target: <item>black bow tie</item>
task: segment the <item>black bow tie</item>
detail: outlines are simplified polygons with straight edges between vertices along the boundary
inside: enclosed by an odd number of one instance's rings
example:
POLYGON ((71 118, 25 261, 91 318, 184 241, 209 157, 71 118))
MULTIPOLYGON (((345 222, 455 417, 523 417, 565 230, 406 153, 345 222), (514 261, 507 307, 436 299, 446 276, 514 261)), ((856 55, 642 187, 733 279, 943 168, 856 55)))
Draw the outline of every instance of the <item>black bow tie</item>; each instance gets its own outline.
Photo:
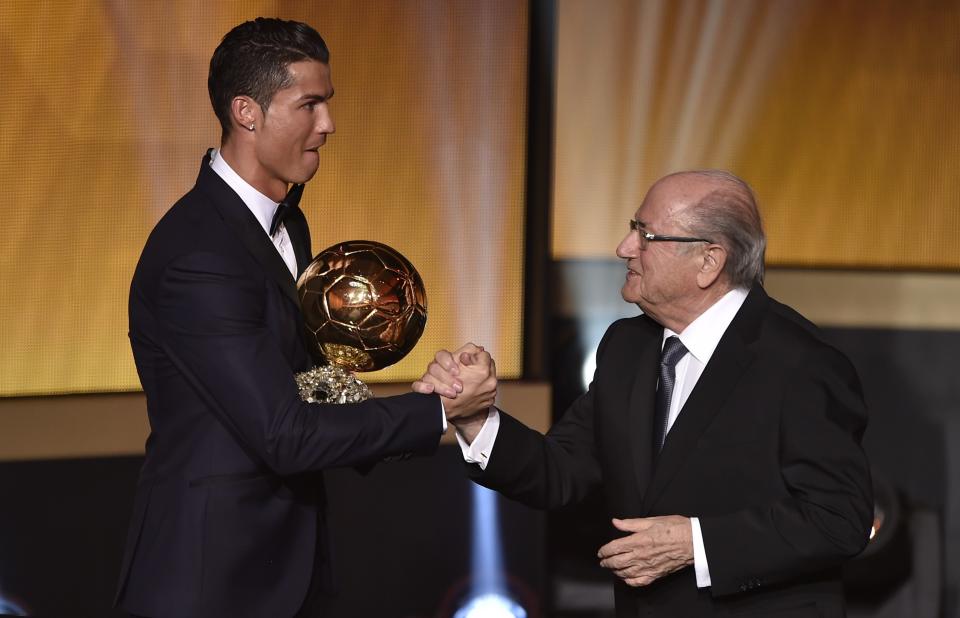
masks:
POLYGON ((304 184, 294 184, 289 190, 287 194, 277 207, 271 222, 269 230, 269 235, 274 236, 281 224, 291 211, 297 207, 301 198, 304 188, 304 184))

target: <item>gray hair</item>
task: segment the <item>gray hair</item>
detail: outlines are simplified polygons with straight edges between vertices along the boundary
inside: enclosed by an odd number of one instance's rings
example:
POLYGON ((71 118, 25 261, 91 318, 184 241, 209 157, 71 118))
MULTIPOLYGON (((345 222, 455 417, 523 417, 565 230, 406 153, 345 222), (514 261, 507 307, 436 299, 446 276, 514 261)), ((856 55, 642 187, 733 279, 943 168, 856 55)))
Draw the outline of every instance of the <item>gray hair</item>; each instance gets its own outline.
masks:
POLYGON ((709 239, 725 248, 728 254, 724 270, 732 286, 749 288, 754 284, 763 284, 766 240, 754 192, 746 182, 730 172, 719 170, 696 170, 679 174, 698 176, 710 181, 717 186, 697 202, 684 209, 680 216, 680 223, 695 236, 709 239))

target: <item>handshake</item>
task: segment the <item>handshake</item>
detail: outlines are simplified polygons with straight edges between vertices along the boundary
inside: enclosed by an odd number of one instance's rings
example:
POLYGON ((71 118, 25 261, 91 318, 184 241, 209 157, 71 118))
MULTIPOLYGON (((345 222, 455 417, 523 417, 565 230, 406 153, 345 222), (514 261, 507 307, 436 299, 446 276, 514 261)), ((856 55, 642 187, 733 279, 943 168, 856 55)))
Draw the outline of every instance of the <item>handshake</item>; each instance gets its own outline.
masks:
POLYGON ((454 352, 439 350, 423 376, 412 384, 413 391, 424 394, 437 393, 441 398, 447 419, 469 443, 481 429, 495 400, 497 392, 497 383, 495 363, 490 354, 481 347, 470 342, 454 352))

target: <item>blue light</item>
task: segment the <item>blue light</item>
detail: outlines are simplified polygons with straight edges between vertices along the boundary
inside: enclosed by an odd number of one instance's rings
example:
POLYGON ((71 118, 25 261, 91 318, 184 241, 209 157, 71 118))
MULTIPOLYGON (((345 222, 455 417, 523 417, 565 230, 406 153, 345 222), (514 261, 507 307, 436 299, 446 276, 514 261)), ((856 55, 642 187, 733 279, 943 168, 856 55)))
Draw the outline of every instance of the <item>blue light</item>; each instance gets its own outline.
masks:
POLYGON ((0 614, 16 616, 26 616, 28 615, 26 611, 11 601, 0 597, 0 614))
POLYGON ((505 596, 490 593, 470 599, 467 604, 454 614, 454 618, 526 618, 528 613, 518 604, 505 596))
POLYGON ((473 484, 472 546, 471 550, 473 581, 470 597, 480 597, 491 594, 499 594, 505 592, 504 569, 501 547, 499 520, 496 501, 496 493, 479 485, 473 484))
POLYGON ((467 602, 455 612, 453 618, 527 618, 527 612, 520 604, 509 598, 504 569, 504 563, 501 545, 499 515, 497 505, 497 493, 478 485, 473 485, 472 554, 471 552, 473 578, 467 602))

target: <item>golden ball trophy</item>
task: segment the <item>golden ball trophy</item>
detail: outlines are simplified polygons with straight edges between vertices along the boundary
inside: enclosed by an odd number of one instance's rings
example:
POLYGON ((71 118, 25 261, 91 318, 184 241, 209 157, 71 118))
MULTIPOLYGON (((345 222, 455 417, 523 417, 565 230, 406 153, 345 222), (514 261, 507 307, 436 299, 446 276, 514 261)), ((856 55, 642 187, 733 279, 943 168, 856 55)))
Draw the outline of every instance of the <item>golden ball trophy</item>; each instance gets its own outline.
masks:
POLYGON ((352 373, 378 370, 393 364, 412 350, 424 330, 427 316, 426 292, 420 275, 407 259, 393 248, 374 241, 355 240, 336 244, 319 253, 301 275, 297 285, 309 346, 315 359, 321 357, 330 363, 296 375, 302 399, 307 402, 344 403, 358 402, 372 397, 369 388, 352 373))

